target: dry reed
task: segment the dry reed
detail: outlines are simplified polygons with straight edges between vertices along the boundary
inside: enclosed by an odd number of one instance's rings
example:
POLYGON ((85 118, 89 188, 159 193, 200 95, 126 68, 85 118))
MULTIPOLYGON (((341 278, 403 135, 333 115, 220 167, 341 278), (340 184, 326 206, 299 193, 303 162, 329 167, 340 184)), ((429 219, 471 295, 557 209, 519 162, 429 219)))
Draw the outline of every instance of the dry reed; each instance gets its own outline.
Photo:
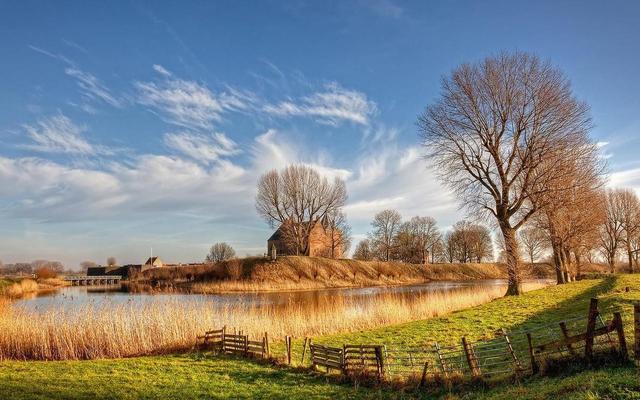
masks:
MULTIPOLYGON (((322 335, 332 333, 368 329, 384 325, 434 317, 487 302, 504 294, 505 286, 489 286, 480 288, 462 288, 447 292, 428 292, 414 295, 386 294, 362 301, 344 296, 330 296, 322 302, 313 304, 292 303, 286 304, 249 305, 243 304, 224 305, 214 304, 209 301, 186 302, 158 299, 150 303, 87 303, 79 307, 32 309, 17 306, 0 308, 0 359, 61 360, 129 357, 187 350, 194 345, 195 337, 206 330, 223 326, 236 327, 256 335, 266 331, 273 337, 288 335, 297 337, 322 335)), ((527 284, 529 290, 545 286, 539 283, 527 284)))

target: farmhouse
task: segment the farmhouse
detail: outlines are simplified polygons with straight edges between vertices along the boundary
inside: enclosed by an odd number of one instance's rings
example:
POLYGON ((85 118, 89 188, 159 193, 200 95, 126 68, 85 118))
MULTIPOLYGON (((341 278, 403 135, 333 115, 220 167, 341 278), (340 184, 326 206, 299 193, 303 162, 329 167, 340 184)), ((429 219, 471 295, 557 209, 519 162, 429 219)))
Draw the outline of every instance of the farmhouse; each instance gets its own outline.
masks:
POLYGON ((298 253, 295 245, 291 240, 287 240, 287 233, 292 231, 291 221, 285 221, 271 236, 267 242, 267 247, 269 255, 275 249, 277 255, 300 255, 316 257, 336 258, 341 258, 343 250, 340 231, 330 228, 326 219, 303 223, 306 224, 313 224, 309 234, 307 250, 302 254, 298 253))

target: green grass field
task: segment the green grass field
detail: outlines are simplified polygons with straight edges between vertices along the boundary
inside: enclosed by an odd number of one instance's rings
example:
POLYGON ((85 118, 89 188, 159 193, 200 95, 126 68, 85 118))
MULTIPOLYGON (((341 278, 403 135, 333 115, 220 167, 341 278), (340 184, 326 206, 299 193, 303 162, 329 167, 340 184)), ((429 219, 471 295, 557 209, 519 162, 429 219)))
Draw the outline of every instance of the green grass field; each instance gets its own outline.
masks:
MULTIPOLYGON (((471 386, 453 391, 421 392, 409 387, 405 392, 393 388, 373 389, 338 383, 319 374, 272 366, 243 360, 190 354, 114 360, 50 362, 0 361, 0 398, 9 399, 142 398, 184 398, 188 399, 221 398, 279 398, 302 399, 329 398, 382 398, 515 399, 640 399, 640 369, 630 365, 583 371, 567 371, 561 376, 530 378, 518 384, 504 384, 490 388, 471 386)), ((445 344, 455 344, 463 334, 474 340, 492 336, 498 328, 516 329, 559 320, 567 316, 585 313, 590 297, 599 296, 601 309, 615 307, 624 309, 626 326, 630 328, 632 303, 640 300, 640 275, 622 275, 614 277, 584 281, 540 290, 515 298, 503 298, 484 305, 438 318, 379 328, 373 330, 313 338, 317 342, 334 344, 359 343, 416 344, 438 342, 445 344)), ((632 343, 633 334, 629 328, 628 341, 632 343)))

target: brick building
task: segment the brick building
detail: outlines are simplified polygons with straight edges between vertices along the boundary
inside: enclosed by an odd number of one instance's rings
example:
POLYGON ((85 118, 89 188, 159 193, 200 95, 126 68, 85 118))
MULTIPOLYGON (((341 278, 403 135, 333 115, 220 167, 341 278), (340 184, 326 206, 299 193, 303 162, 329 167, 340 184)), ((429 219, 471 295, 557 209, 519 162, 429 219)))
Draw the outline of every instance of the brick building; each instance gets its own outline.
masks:
POLYGON ((286 240, 287 233, 291 228, 286 224, 291 224, 291 222, 285 222, 274 232, 267 242, 268 254, 272 254, 272 250, 275 248, 277 255, 300 255, 316 257, 336 258, 341 258, 343 254, 341 235, 339 231, 330 229, 325 220, 319 221, 317 220, 310 223, 313 225, 310 231, 307 249, 303 254, 297 254, 295 246, 290 240, 286 240))

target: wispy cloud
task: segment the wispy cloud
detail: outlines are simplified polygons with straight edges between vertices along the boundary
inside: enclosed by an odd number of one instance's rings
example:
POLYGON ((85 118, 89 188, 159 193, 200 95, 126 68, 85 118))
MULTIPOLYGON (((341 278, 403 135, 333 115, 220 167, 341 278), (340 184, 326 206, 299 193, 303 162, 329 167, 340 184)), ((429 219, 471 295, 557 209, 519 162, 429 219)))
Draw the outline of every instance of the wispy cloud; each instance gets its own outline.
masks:
POLYGON ((218 161, 221 157, 230 156, 241 152, 235 142, 222 133, 217 133, 209 135, 198 134, 189 132, 181 132, 179 133, 168 133, 164 135, 164 142, 168 147, 185 155, 193 159, 198 162, 207 163, 218 161))
POLYGON ((56 116, 41 119, 32 125, 26 124, 22 126, 33 143, 21 146, 35 151, 51 153, 62 153, 84 155, 107 154, 111 154, 110 150, 101 146, 96 146, 91 144, 83 137, 86 127, 78 125, 64 115, 61 114, 56 116))
POLYGON ((134 82, 138 92, 138 102, 149 107, 159 114, 164 120, 172 124, 192 129, 211 129, 214 122, 221 121, 223 113, 230 111, 239 111, 247 109, 251 96, 236 90, 227 90, 216 95, 204 85, 196 82, 174 78, 170 72, 160 65, 152 66, 164 79, 152 82, 134 82))
POLYGON ((402 17, 404 14, 404 9, 393 1, 391 0, 367 0, 359 2, 361 4, 380 16, 384 17, 397 19, 402 17))
POLYGON ((69 67, 65 69, 65 73, 75 79, 84 96, 91 99, 99 99, 112 106, 118 108, 122 107, 121 101, 114 96, 112 94, 109 89, 92 74, 88 72, 83 71, 76 67, 69 67))
MULTIPOLYGON (((112 94, 105 84, 100 81, 96 76, 89 72, 82 70, 75 62, 61 54, 55 54, 51 52, 33 45, 27 46, 34 51, 60 61, 66 65, 65 70, 65 74, 75 79, 76 82, 81 91, 81 93, 85 98, 93 100, 100 100, 114 107, 121 108, 123 105, 122 101, 112 94)), ((95 108, 81 103, 80 108, 88 112, 87 109, 95 110, 95 108)), ((83 48, 74 43, 69 41, 65 41, 66 44, 79 48, 86 52, 83 48)))
POLYGON ((263 107, 263 111, 269 114, 282 117, 295 116, 306 116, 311 117, 319 122, 335 126, 342 122, 346 121, 364 125, 368 125, 372 115, 376 113, 377 107, 375 103, 369 100, 365 94, 358 91, 345 89, 335 82, 325 85, 324 90, 301 98, 299 101, 284 101, 277 104, 268 104, 263 107))

